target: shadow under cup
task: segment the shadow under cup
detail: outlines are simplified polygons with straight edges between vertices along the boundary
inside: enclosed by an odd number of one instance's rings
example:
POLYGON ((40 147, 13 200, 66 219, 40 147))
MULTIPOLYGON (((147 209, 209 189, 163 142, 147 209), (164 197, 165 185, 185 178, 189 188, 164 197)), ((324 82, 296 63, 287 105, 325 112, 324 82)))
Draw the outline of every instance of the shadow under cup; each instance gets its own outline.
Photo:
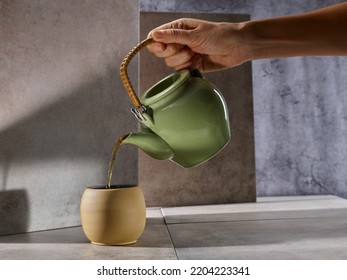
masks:
POLYGON ((135 243, 144 231, 146 220, 146 207, 143 193, 140 186, 128 185, 112 185, 109 189, 104 186, 92 186, 86 188, 82 196, 80 208, 81 221, 83 230, 86 236, 93 244, 100 245, 127 245, 135 243))

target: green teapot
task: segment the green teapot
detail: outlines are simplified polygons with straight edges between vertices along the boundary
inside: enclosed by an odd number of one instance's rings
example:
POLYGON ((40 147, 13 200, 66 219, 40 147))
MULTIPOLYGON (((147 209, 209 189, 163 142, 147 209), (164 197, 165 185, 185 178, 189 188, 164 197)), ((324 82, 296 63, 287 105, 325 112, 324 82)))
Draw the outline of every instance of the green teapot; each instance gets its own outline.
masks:
POLYGON ((196 166, 210 159, 226 146, 231 137, 228 112, 225 100, 219 90, 212 84, 203 78, 198 70, 185 70, 169 75, 151 87, 138 99, 129 80, 126 69, 131 58, 142 48, 154 41, 150 38, 143 41, 126 56, 121 66, 121 78, 129 96, 136 108, 131 110, 141 124, 139 132, 129 134, 121 143, 136 145, 146 153, 155 159, 164 160, 168 159, 185 168, 196 166))

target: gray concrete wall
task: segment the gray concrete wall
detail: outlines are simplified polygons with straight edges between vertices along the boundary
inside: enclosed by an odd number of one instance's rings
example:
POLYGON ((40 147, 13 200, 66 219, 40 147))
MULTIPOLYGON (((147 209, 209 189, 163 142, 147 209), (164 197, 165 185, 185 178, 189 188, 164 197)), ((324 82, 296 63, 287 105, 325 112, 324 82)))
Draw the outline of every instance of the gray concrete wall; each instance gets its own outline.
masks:
MULTIPOLYGON (((4 234, 80 225, 79 208, 80 198, 85 187, 89 185, 106 184, 108 163, 113 142, 118 137, 126 133, 137 129, 137 124, 129 110, 131 105, 119 78, 119 66, 123 58, 138 41, 139 5, 137 0, 74 1, 70 0, 54 1, 25 0, 11 1, 0 0, 0 178, 0 234, 4 234)), ((119 153, 115 170, 113 183, 137 183, 137 149, 125 146, 119 153)), ((137 57, 129 67, 129 74, 137 87, 137 57)))
MULTIPOLYGON (((308 194, 324 194, 331 193, 347 198, 347 151, 346 147, 347 137, 347 57, 308 57, 304 58, 270 59, 252 62, 253 76, 254 110, 255 130, 257 196, 308 194)), ((204 0, 200 1, 190 0, 179 1, 141 0, 141 11, 215 13, 233 13, 250 14, 252 19, 285 15, 306 12, 343 1, 336 1, 312 0, 308 1, 294 0, 204 0)))

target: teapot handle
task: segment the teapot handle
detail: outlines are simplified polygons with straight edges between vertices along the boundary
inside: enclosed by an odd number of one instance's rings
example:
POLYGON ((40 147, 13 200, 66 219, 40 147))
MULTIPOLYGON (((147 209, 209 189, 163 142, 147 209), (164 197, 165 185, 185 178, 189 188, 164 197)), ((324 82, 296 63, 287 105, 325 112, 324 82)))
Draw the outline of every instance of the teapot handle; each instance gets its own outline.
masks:
POLYGON ((153 38, 147 38, 141 42, 135 47, 131 50, 123 60, 120 67, 120 73, 121 79, 126 90, 131 100, 131 101, 136 108, 137 109, 132 109, 133 113, 138 117, 142 117, 142 113, 141 110, 145 112, 145 108, 138 98, 130 81, 127 72, 127 67, 129 64, 131 60, 140 50, 148 45, 153 42, 154 42, 153 38))

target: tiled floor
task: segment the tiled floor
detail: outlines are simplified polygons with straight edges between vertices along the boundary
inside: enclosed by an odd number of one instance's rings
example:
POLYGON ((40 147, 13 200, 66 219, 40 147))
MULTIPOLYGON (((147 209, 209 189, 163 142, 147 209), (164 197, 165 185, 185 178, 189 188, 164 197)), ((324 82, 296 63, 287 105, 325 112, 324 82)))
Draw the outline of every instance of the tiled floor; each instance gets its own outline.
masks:
POLYGON ((81 227, 76 227, 31 233, 5 236, 0 237, 0 259, 177 259, 347 259, 347 200, 332 196, 303 196, 299 197, 281 197, 259 198, 257 203, 161 208, 151 208, 147 210, 147 224, 144 233, 135 245, 125 246, 98 246, 90 244, 84 235, 81 227))

